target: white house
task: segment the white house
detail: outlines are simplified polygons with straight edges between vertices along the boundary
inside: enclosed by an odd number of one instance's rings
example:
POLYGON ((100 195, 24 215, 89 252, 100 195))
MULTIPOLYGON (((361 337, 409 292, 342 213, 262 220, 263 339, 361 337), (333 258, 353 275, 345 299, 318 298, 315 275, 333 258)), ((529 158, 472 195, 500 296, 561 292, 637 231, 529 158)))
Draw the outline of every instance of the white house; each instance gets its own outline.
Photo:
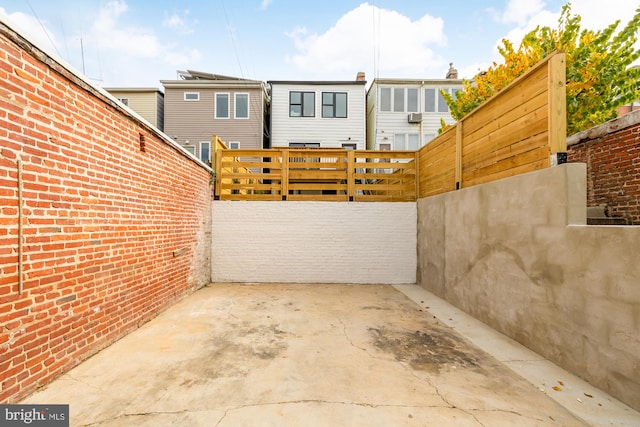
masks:
POLYGON ((450 124, 455 122, 451 116, 449 109, 440 91, 443 90, 453 95, 457 91, 462 89, 462 80, 457 78, 457 72, 451 67, 446 79, 385 79, 375 78, 367 93, 367 149, 384 150, 417 150, 432 140, 441 126, 441 119, 450 124))
POLYGON ((355 81, 269 81, 271 100, 270 122, 271 147, 313 147, 359 149, 364 150, 366 146, 366 98, 364 73, 359 73, 355 81))

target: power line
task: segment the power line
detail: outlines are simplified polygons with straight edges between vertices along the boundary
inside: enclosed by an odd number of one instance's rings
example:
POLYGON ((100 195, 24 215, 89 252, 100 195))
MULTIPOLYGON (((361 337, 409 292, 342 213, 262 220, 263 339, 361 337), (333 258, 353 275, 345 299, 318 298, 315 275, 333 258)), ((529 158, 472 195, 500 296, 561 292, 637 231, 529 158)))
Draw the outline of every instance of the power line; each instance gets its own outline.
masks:
POLYGON ((45 27, 36 13, 29 0, 25 0, 40 25, 44 33, 48 39, 54 49, 60 58, 62 58, 62 56, 58 50, 56 46, 45 27))
POLYGON ((233 47, 237 63, 240 70, 241 76, 241 77, 245 78, 241 63, 238 53, 238 50, 235 41, 235 37, 233 32, 231 26, 227 13, 224 3, 224 0, 221 0, 221 3, 225 17, 227 25, 227 28, 230 34, 233 47))

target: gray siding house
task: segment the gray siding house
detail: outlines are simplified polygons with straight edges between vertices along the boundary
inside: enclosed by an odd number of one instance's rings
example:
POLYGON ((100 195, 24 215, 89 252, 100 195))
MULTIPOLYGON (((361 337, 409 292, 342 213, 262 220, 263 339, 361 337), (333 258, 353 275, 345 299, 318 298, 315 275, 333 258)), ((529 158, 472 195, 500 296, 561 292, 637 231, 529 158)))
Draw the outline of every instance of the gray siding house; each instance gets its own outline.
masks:
POLYGON ((212 139, 215 134, 230 148, 259 149, 264 147, 267 133, 265 115, 268 98, 264 82, 189 70, 178 72, 179 80, 161 80, 165 93, 165 133, 205 163, 211 163, 212 139))
POLYGON ((455 122, 440 91, 442 90, 452 95, 463 87, 462 80, 457 78, 457 71, 451 66, 446 79, 400 79, 378 78, 374 79, 367 93, 367 149, 378 150, 416 150, 425 145, 437 136, 437 132, 441 125, 441 119, 450 125, 455 122))
POLYGON ((117 88, 103 88, 125 105, 137 113, 161 131, 164 131, 164 94, 160 89, 156 88, 137 87, 125 88, 117 88))

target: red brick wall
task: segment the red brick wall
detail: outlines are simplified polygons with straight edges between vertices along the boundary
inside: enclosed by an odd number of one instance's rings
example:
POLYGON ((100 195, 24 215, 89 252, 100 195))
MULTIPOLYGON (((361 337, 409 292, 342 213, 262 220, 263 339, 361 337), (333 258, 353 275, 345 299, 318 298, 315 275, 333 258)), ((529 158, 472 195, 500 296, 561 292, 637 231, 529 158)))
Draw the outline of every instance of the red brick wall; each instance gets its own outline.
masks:
POLYGON ((208 282, 210 278, 211 202, 210 171, 188 157, 151 128, 120 110, 112 100, 47 57, 0 23, 0 403, 15 402, 137 327, 173 302, 208 282), (22 274, 19 270, 19 203, 18 162, 22 163, 22 274), (24 290, 19 295, 19 276, 24 290))
POLYGON ((584 132, 576 138, 568 138, 568 162, 585 162, 587 166, 587 206, 607 206, 609 216, 626 218, 629 224, 640 225, 640 112, 633 112, 592 130, 584 132))

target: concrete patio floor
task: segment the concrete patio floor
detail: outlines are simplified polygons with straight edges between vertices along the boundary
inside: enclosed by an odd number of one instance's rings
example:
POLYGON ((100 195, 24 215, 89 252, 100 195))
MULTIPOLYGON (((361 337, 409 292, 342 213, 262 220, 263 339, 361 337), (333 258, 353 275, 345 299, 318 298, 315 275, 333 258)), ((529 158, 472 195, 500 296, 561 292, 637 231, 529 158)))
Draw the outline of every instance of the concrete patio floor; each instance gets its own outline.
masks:
POLYGON ((398 426, 576 426, 591 425, 640 426, 640 414, 508 339, 414 285, 381 285, 213 284, 187 297, 132 333, 108 347, 21 403, 70 404, 71 425, 114 426, 398 426))

